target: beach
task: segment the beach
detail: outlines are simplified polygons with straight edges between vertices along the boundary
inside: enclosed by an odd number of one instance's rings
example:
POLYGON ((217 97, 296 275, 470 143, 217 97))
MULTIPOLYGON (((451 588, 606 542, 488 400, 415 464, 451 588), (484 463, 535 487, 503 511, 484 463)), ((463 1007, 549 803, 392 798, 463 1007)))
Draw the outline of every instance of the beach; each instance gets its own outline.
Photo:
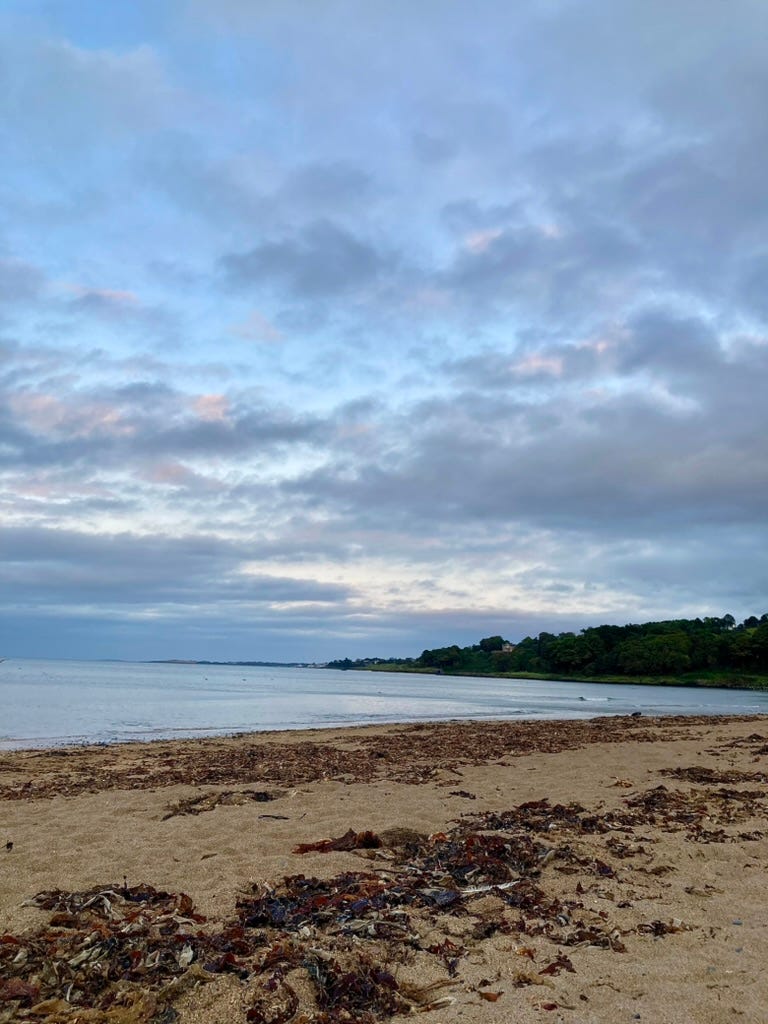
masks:
POLYGON ((2 752, 0 764, 0 1020, 167 1022, 400 1020, 417 1012, 436 1024, 517 1021, 763 1022, 768 991, 764 970, 768 913, 766 896, 768 716, 606 717, 584 721, 443 723, 277 732, 214 738, 2 752))

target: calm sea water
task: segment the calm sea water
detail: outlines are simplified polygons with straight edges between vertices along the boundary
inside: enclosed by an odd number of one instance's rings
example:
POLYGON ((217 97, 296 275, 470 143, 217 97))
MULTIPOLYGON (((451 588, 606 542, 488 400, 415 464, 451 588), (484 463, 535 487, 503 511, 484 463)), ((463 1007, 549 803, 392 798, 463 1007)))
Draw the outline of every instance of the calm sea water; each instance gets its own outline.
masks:
POLYGON ((299 728, 432 720, 515 718, 548 719, 582 718, 639 711, 645 714, 695 714, 768 713, 768 694, 741 691, 432 676, 309 669, 26 660, 9 659, 0 664, 0 749, 87 742, 105 742, 299 728))

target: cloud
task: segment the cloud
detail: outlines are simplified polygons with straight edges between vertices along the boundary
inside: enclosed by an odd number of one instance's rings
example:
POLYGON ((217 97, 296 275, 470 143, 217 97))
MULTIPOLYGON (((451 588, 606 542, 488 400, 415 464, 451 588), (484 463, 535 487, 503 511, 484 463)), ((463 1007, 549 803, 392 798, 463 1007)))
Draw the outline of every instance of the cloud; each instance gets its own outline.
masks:
POLYGON ((300 165, 291 171, 281 187, 278 200, 293 207, 298 202, 315 216, 322 211, 348 214, 351 207, 359 211, 359 205, 373 199, 376 193, 372 176, 370 172, 350 162, 334 161, 327 163, 311 163, 300 165))
POLYGON ((470 13, 462 5, 329 3, 319 21, 303 1, 182 3, 166 18, 140 0, 135 18, 92 18, 73 2, 43 13, 5 12, 0 111, 10 141, 4 171, 0 279, 0 516, 9 536, 0 562, 8 592, 61 639, 68 615, 84 646, 88 616, 114 643, 156 652, 164 628, 204 655, 249 647, 249 628, 272 651, 315 653, 398 653, 474 635, 697 611, 751 613, 765 592, 768 413, 766 129, 762 99, 768 65, 766 8, 749 0, 728 7, 651 0, 481 4, 470 13))
POLYGON ((416 405, 397 425, 408 440, 407 447, 381 448, 378 456, 350 469, 345 460, 330 463, 283 486, 361 513, 412 518, 421 522, 520 522, 582 529, 596 535, 643 526, 650 531, 685 521, 760 523, 768 492, 768 461, 759 440, 768 428, 765 404, 759 399, 768 377, 768 348, 758 344, 735 355, 720 348, 710 325, 693 319, 681 319, 652 309, 636 317, 610 345, 544 348, 522 359, 489 352, 484 358, 448 365, 457 391, 416 405))
POLYGON ((247 340, 263 342, 279 342, 284 336, 282 332, 257 310, 252 310, 243 322, 233 325, 230 329, 232 333, 247 340))
POLYGON ((229 254, 221 260, 229 284, 242 288, 281 287, 291 296, 306 300, 347 295, 375 285, 393 264, 393 258, 385 256, 373 245, 360 239, 332 222, 323 220, 309 225, 297 236, 263 243, 245 252, 229 254))
POLYGON ((322 419, 271 406, 257 393, 188 393, 154 380, 135 380, 126 384, 95 383, 88 377, 98 364, 92 361, 80 369, 66 355, 21 347, 10 348, 5 368, 0 362, 0 399, 4 400, 0 423, 0 467, 88 465, 91 470, 122 467, 130 469, 149 460, 168 458, 216 458, 261 453, 280 447, 321 443, 330 428, 322 419), (63 366, 68 369, 67 378, 57 375, 63 366))
POLYGON ((44 286, 44 276, 38 268, 18 260, 6 260, 0 259, 0 303, 9 303, 26 302, 37 297, 44 286))
POLYGON ((150 45, 139 46, 122 53, 84 48, 64 39, 36 37, 22 28, 7 37, 2 49, 6 83, 13 87, 1 90, 0 111, 8 129, 16 131, 23 123, 25 143, 40 155, 92 145, 106 146, 142 130, 162 124, 179 101, 179 93, 171 83, 159 57, 150 45))
POLYGON ((315 581, 248 572, 245 565, 251 553, 247 544, 228 542, 216 536, 198 535, 187 537, 94 534, 35 527, 12 527, 0 529, 0 545, 5 557, 0 565, 4 593, 14 595, 12 606, 41 605, 51 610, 63 603, 83 608, 101 605, 151 607, 160 615, 165 607, 174 618, 182 614, 181 606, 199 607, 201 594, 206 592, 206 603, 215 606, 241 605, 245 606, 308 605, 343 602, 351 592, 345 587, 315 581))

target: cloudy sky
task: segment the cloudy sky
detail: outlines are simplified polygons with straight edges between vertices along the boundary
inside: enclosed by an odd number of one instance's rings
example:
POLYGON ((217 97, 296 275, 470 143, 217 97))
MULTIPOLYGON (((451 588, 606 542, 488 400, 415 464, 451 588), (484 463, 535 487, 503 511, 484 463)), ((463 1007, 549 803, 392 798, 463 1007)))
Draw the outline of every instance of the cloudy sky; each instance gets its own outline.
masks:
POLYGON ((760 613, 768 610, 768 6, 764 0, 475 0, 303 0, 4 0, 0 22, 0 656, 321 660, 329 657, 410 654, 445 643, 660 617, 760 613))

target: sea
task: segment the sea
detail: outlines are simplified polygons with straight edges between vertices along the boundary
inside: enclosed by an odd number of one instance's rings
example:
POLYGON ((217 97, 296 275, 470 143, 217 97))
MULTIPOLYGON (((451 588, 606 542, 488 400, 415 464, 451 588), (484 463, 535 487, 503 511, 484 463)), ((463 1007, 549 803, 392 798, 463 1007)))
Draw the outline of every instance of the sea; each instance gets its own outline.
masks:
POLYGON ((222 735, 242 732, 426 721, 514 719, 580 719, 640 712, 644 715, 703 715, 768 713, 768 693, 714 689, 602 684, 330 670, 317 668, 8 659, 0 664, 0 749, 222 735))

